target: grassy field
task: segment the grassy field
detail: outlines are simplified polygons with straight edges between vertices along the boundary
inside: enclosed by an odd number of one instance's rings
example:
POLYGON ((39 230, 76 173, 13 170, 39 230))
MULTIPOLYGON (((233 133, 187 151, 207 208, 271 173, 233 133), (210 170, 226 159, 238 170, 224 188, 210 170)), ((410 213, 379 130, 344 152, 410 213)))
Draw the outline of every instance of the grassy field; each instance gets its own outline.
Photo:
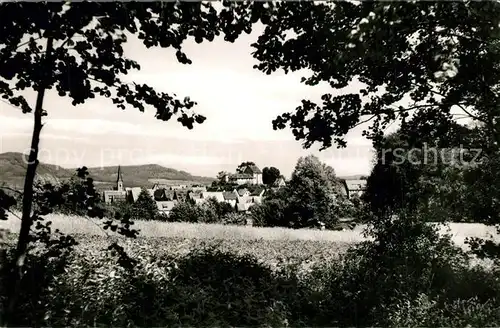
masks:
MULTIPOLYGON (((283 259, 304 262, 315 262, 334 257, 345 252, 349 246, 365 239, 362 233, 364 226, 357 226, 354 230, 338 231, 326 231, 307 229, 268 228, 211 224, 172 223, 149 221, 137 221, 134 226, 140 230, 140 237, 136 240, 123 240, 124 247, 131 253, 140 252, 144 255, 149 256, 157 254, 184 254, 202 245, 211 245, 220 249, 242 254, 250 254, 268 263, 275 263, 283 259)), ((58 215, 52 215, 46 218, 52 222, 52 227, 66 233, 74 235, 80 243, 77 249, 84 253, 98 251, 101 247, 105 248, 109 243, 108 239, 117 237, 112 232, 103 230, 96 219, 58 215)), ((496 232, 493 228, 478 224, 452 223, 440 230, 444 233, 450 233, 458 246, 466 247, 464 243, 465 237, 480 237, 487 238, 496 232)), ((15 233, 19 231, 20 219, 12 214, 7 221, 0 222, 0 228, 7 229, 15 233)))

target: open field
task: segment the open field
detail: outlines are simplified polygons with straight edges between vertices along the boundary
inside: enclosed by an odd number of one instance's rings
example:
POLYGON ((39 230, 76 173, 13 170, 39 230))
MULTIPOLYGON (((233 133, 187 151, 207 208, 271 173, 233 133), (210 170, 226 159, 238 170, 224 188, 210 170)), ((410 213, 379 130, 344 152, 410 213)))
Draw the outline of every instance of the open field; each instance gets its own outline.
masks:
MULTIPOLYGON (((135 221, 134 228, 140 230, 140 237, 162 237, 196 239, 227 239, 250 240, 275 240, 288 241, 292 240, 355 243, 365 239, 362 233, 365 226, 359 224, 354 230, 336 231, 309 229, 292 229, 276 227, 271 228, 214 224, 191 223, 175 222, 176 223, 153 221, 135 221)), ((47 217, 52 223, 53 229, 58 229, 64 233, 100 236, 105 236, 111 232, 103 230, 98 223, 98 219, 83 218, 83 217, 54 214, 47 217)), ((495 228, 475 223, 451 223, 440 229, 444 233, 450 233, 457 244, 463 244, 466 237, 481 237, 486 238, 490 236, 498 237, 495 228)), ((11 214, 7 221, 0 221, 0 228, 7 229, 13 232, 18 232, 20 225, 20 219, 11 214)))
MULTIPOLYGON (((132 253, 139 252, 144 255, 177 255, 184 254, 202 245, 213 245, 220 249, 242 254, 250 254, 267 263, 275 263, 281 259, 291 260, 301 262, 315 262, 334 257, 345 252, 349 246, 366 239, 362 236, 363 226, 357 226, 354 230, 340 231, 326 231, 307 229, 268 228, 211 224, 173 223, 150 221, 136 221, 135 228, 140 230, 140 237, 135 240, 126 239, 121 242, 127 250, 132 253)), ((103 230, 96 219, 58 215, 52 215, 47 218, 52 221, 52 227, 66 233, 73 234, 80 243, 76 249, 84 253, 96 251, 109 245, 108 239, 117 236, 111 232, 103 230)), ((465 248, 464 241, 466 237, 481 237, 486 238, 495 233, 495 228, 477 224, 452 223, 447 227, 443 227, 440 231, 450 233, 457 244, 465 248)), ((9 220, 0 222, 0 228, 7 229, 15 233, 19 231, 20 221, 17 217, 10 215, 9 220)))

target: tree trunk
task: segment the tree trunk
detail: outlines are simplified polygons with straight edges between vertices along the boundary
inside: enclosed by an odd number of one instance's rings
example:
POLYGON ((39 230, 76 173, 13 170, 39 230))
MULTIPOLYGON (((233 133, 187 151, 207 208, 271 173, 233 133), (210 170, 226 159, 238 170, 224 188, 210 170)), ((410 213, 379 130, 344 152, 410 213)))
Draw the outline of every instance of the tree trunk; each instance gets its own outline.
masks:
MULTIPOLYGON (((23 267, 29 242, 30 234, 30 230, 33 223, 32 211, 34 191, 33 188, 38 162, 39 144, 41 131, 43 126, 42 122, 43 110, 43 103, 46 87, 43 82, 38 91, 34 114, 34 124, 30 152, 28 158, 27 169, 24 183, 21 226, 13 262, 11 266, 12 272, 11 280, 9 282, 11 289, 8 300, 8 307, 6 311, 3 324, 9 325, 16 310, 17 302, 19 296, 23 267)), ((45 61, 40 64, 49 70, 52 65, 49 65, 51 53, 53 49, 53 40, 50 36, 47 41, 45 61)))

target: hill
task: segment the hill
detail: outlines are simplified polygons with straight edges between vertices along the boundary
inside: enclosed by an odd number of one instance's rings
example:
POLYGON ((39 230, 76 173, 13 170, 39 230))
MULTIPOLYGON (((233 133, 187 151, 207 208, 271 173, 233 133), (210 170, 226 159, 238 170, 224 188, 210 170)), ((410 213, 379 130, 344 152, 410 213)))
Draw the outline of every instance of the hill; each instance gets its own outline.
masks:
MULTIPOLYGON (((203 184, 208 184, 215 180, 214 178, 194 176, 187 172, 164 167, 156 164, 149 164, 145 165, 120 166, 125 186, 131 187, 134 186, 147 186, 152 185, 154 181, 161 181, 166 180, 170 181, 174 180, 178 183, 187 182, 203 184)), ((110 167, 89 168, 89 171, 95 180, 104 183, 115 183, 117 179, 117 174, 118 166, 108 166, 110 167)))
MULTIPOLYGON (((27 162, 27 157, 21 153, 8 152, 0 154, 0 183, 4 183, 14 188, 22 188, 24 181, 24 177, 26 172, 27 162)), ((69 178, 73 175, 74 171, 59 166, 40 162, 37 169, 37 174, 40 178, 58 181, 61 179, 65 179, 69 178)))
MULTIPOLYGON (((144 186, 149 186, 153 184, 152 180, 164 180, 171 181, 175 180, 178 183, 192 183, 207 184, 213 182, 214 178, 194 176, 187 172, 165 167, 156 164, 121 166, 125 187, 144 186)), ((20 153, 12 152, 0 153, 0 182, 15 188, 21 188, 23 184, 27 165, 26 156, 20 153)), ((76 168, 64 168, 60 166, 40 162, 37 171, 38 177, 46 180, 55 182, 69 178, 74 175, 76 168)), ((111 166, 109 167, 89 168, 90 176, 95 179, 97 187, 104 188, 116 182, 118 166, 111 166)))

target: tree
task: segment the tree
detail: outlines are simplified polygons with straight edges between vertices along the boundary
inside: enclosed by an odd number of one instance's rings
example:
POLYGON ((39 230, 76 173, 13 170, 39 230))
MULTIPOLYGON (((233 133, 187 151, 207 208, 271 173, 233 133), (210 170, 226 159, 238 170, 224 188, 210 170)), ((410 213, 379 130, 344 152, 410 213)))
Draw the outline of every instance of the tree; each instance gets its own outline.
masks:
POLYGON ((296 165, 289 182, 287 185, 289 201, 289 214, 293 219, 294 227, 304 227, 317 226, 319 222, 323 222, 328 225, 332 225, 338 219, 333 211, 335 190, 331 180, 331 170, 325 170, 325 167, 315 155, 308 156, 299 158, 296 165))
POLYGON ((145 188, 142 188, 135 203, 132 206, 132 215, 134 219, 145 220, 154 220, 158 214, 158 208, 154 200, 145 188))
POLYGON ((272 185, 280 178, 281 174, 279 170, 275 167, 265 167, 262 171, 262 179, 264 184, 270 186, 272 185))
POLYGON ((225 202, 219 202, 215 197, 211 197, 206 200, 205 205, 212 210, 216 217, 216 221, 221 221, 223 217, 229 213, 234 211, 234 209, 229 203, 225 202))
POLYGON ((222 222, 224 217, 229 213, 234 211, 233 207, 227 202, 220 202, 214 197, 210 197, 203 203, 202 207, 204 211, 202 218, 200 218, 201 222, 208 223, 222 222))
POLYGON ((195 204, 188 202, 180 202, 175 205, 172 209, 169 215, 169 221, 174 222, 206 223, 213 223, 217 222, 218 218, 217 214, 212 202, 210 201, 201 205, 195 204))
POLYGON ((217 175, 217 182, 221 185, 226 184, 227 182, 227 180, 226 180, 229 174, 228 172, 224 171, 219 171, 217 175))
POLYGON ((288 191, 283 188, 275 192, 272 192, 266 197, 262 203, 251 206, 249 210, 250 216, 253 220, 256 226, 263 226, 272 227, 277 226, 288 227, 293 226, 292 222, 293 218, 289 215, 288 191))
POLYGON ((254 166, 255 164, 254 162, 248 161, 247 162, 243 162, 237 167, 236 172, 239 173, 243 173, 243 172, 246 168, 248 166, 254 166))
POLYGON ((361 2, 319 3, 305 2, 298 5, 290 3, 278 3, 273 8, 273 18, 265 21, 265 31, 254 45, 254 57, 261 62, 254 67, 267 74, 282 69, 285 73, 306 68, 313 72, 301 81, 308 85, 317 85, 323 82, 330 84, 333 92, 323 95, 321 105, 305 99, 294 113, 284 113, 273 121, 274 129, 282 129, 289 125, 298 140, 302 140, 307 148, 317 141, 326 149, 334 144, 345 146, 345 136, 349 130, 365 122, 373 122, 364 132, 368 137, 379 140, 388 124, 401 119, 406 126, 414 113, 425 114, 431 121, 422 123, 421 127, 444 124, 458 117, 451 112, 452 108, 461 109, 461 115, 484 123, 490 133, 485 145, 498 140, 499 127, 495 119, 499 114, 497 85, 500 77, 499 57, 500 4, 495 2, 486 4, 470 2, 453 3, 425 2, 403 3, 361 2), (350 92, 343 89, 355 80, 360 82, 359 91, 350 92), (381 39, 388 46, 380 47, 381 39), (411 103, 406 106, 402 101, 411 103))
POLYGON ((456 221, 466 220, 464 205, 469 202, 463 202, 456 192, 467 187, 463 175, 466 171, 458 156, 451 157, 454 148, 457 156, 461 146, 463 150, 479 147, 480 137, 476 128, 471 129, 452 122, 446 132, 437 137, 429 130, 427 135, 416 138, 417 133, 411 130, 400 130, 384 138, 377 148, 377 153, 374 166, 370 175, 367 180, 367 188, 362 198, 367 202, 371 211, 379 216, 388 216, 404 208, 414 211, 427 207, 432 208, 433 220, 437 218, 436 213, 446 211, 445 216, 456 221), (450 158, 446 157, 450 152, 450 158))
POLYGON ((174 222, 189 222, 194 223, 199 222, 199 220, 203 215, 201 207, 198 205, 187 202, 179 202, 171 209, 169 216, 169 221, 174 222))
MULTIPOLYGON (((137 62, 124 57, 123 43, 127 41, 127 35, 137 35, 146 47, 159 46, 164 48, 174 47, 178 62, 190 65, 190 60, 182 50, 183 42, 191 35, 197 43, 213 40, 223 30, 226 41, 234 41, 242 31, 249 32, 257 14, 250 15, 249 5, 234 6, 225 1, 223 9, 216 11, 210 3, 76 3, 0 3, 0 94, 2 98, 25 113, 33 113, 34 125, 23 194, 21 225, 14 262, 22 267, 29 241, 30 229, 39 213, 32 214, 33 186, 38 160, 39 143, 44 117, 50 114, 50 109, 44 107, 43 101, 47 90, 56 90, 61 97, 70 97, 74 106, 85 103, 89 99, 99 96, 109 99, 119 108, 133 107, 143 112, 146 106, 156 109, 155 118, 166 121, 177 115, 177 121, 190 129, 197 123, 202 123, 206 118, 190 111, 196 103, 187 98, 179 100, 172 95, 156 91, 148 85, 127 83, 120 77, 133 69, 141 69, 137 62), (28 88, 37 93, 36 103, 33 107, 21 93, 28 88)), ((20 268, 16 272, 24 271, 20 268)))
MULTIPOLYGON (((417 140, 432 130, 432 137, 439 137, 446 133, 450 123, 464 118, 480 124, 484 138, 480 148, 484 152, 480 167, 468 169, 470 180, 486 176, 485 172, 494 172, 500 152, 500 108, 499 104, 500 66, 500 3, 458 2, 454 3, 434 2, 403 2, 395 3, 373 2, 300 3, 296 4, 281 2, 272 6, 272 18, 264 20, 265 30, 254 45, 254 56, 259 62, 255 67, 268 75, 280 69, 286 73, 307 68, 312 74, 302 78, 302 82, 311 86, 328 83, 332 90, 321 97, 321 104, 305 98, 295 111, 284 113, 273 121, 273 129, 290 128, 295 136, 307 149, 317 142, 325 149, 331 146, 346 147, 346 133, 360 125, 365 125, 363 133, 376 144, 382 142, 385 129, 391 124, 400 122, 401 130, 412 130, 412 139, 417 140), (358 84, 348 88, 352 81, 358 84)), ((478 208, 485 206, 483 213, 493 215, 483 222, 500 222, 496 204, 499 194, 476 192, 478 208)), ((477 181, 478 190, 484 185, 492 184, 485 181, 477 181)))

